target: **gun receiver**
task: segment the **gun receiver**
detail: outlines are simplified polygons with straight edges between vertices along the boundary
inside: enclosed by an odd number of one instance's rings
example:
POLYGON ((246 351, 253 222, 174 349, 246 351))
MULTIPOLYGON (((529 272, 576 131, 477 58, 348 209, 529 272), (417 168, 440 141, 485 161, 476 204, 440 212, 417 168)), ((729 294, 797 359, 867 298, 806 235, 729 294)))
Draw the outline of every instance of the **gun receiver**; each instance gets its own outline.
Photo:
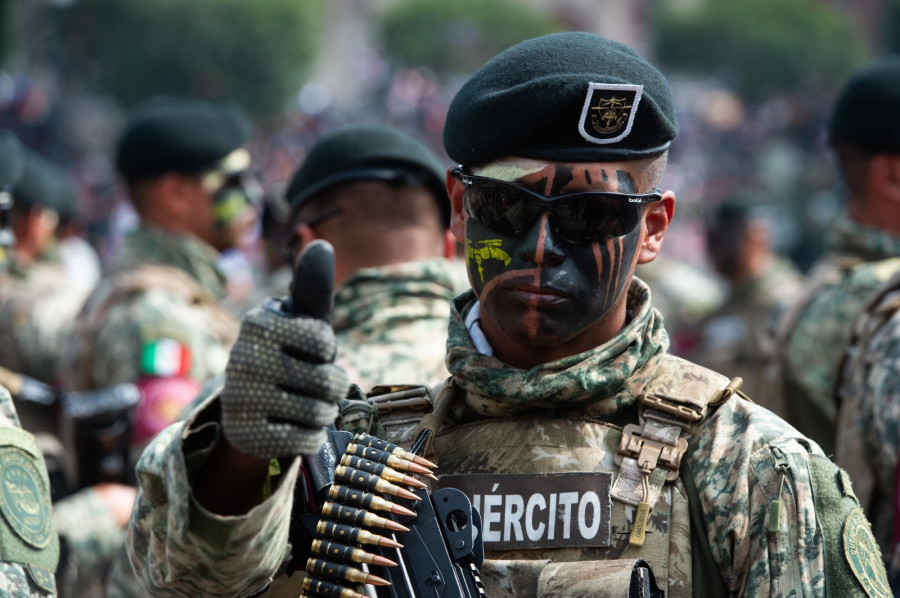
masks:
POLYGON ((480 517, 463 492, 450 488, 429 492, 425 483, 413 476, 436 479, 431 470, 436 466, 418 455, 425 440, 422 436, 410 452, 372 436, 329 430, 328 440, 316 455, 307 458, 304 463, 315 502, 315 512, 303 516, 303 528, 312 536, 311 555, 307 561, 303 595, 384 598, 411 598, 424 596, 450 598, 476 598, 485 596, 479 571, 484 559, 480 517))

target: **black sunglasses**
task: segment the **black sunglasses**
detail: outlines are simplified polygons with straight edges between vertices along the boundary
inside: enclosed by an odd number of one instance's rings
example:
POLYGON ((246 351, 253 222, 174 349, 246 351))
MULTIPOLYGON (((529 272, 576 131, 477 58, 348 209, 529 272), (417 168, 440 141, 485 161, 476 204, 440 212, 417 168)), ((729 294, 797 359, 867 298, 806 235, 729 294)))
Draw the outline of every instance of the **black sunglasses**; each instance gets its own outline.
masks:
POLYGON ((551 223, 564 240, 574 243, 585 243, 624 236, 634 230, 641 220, 642 205, 660 200, 662 195, 660 190, 644 194, 627 194, 612 192, 588 191, 548 197, 511 183, 495 179, 467 174, 459 167, 451 169, 450 174, 462 182, 465 187, 463 199, 466 213, 476 221, 506 236, 516 236, 528 231, 541 213, 547 210, 551 223))

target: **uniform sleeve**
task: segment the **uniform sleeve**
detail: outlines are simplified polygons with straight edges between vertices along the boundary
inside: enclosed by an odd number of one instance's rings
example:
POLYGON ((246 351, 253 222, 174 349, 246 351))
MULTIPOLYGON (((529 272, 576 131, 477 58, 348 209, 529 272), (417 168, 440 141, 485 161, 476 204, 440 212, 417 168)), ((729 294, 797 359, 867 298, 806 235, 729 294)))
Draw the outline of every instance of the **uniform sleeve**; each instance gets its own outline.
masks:
POLYGON ((208 455, 220 435, 218 421, 204 421, 204 415, 216 410, 215 398, 197 411, 191 421, 170 426, 145 449, 137 466, 139 492, 127 534, 126 543, 129 559, 142 585, 154 596, 207 597, 246 596, 259 591, 267 585, 280 569, 289 552, 288 531, 293 499, 293 487, 298 477, 300 460, 296 459, 283 475, 281 483, 271 497, 244 515, 228 517, 218 516, 204 509, 194 498, 190 485, 190 474, 208 455))
POLYGON ((900 352, 900 312, 895 312, 884 323, 873 330, 853 352, 842 379, 841 394, 842 400, 837 443, 837 462, 849 472, 869 519, 876 524, 876 530, 881 547, 894 549, 885 556, 891 560, 891 576, 893 580, 900 576, 900 556, 891 545, 895 536, 897 471, 900 460, 900 366, 896 357, 900 352))
POLYGON ((96 333, 96 341, 92 349, 91 368, 92 388, 100 388, 137 380, 142 375, 167 377, 176 376, 202 381, 223 372, 229 352, 214 335, 207 320, 195 306, 186 304, 184 300, 161 289, 151 289, 112 306, 106 314, 96 333))
POLYGON ((851 596, 886 596, 890 596, 885 573, 869 524, 864 518, 846 476, 824 456, 818 446, 805 439, 775 416, 744 401, 732 400, 715 412, 696 440, 697 446, 691 457, 691 466, 700 495, 710 549, 731 595, 775 596, 802 596, 825 595, 826 586, 832 595, 851 596))

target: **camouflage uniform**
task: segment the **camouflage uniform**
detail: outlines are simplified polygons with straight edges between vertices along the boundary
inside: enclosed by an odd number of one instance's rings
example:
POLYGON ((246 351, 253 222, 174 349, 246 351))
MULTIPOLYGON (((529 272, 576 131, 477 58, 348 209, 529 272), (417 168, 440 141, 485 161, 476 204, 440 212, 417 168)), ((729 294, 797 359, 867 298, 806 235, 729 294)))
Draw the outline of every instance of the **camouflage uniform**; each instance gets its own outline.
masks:
MULTIPOLYGON (((28 267, 17 265, 14 256, 9 266, 9 276, 4 280, 0 305, 0 337, 7 340, 0 345, 0 366, 49 384, 57 382, 58 367, 64 342, 71 331, 73 323, 87 295, 83 289, 74 289, 68 284, 64 267, 55 252, 49 252, 45 258, 28 267)), ((24 428, 34 433, 43 432, 58 434, 51 408, 23 401, 17 408, 24 428)))
POLYGON ((799 271, 787 260, 779 258, 757 278, 730 287, 728 299, 721 306, 705 317, 698 327, 698 346, 684 356, 691 361, 727 375, 741 377, 743 381, 742 390, 758 404, 771 410, 781 417, 786 417, 787 413, 774 386, 772 367, 775 351, 775 330, 779 315, 796 299, 802 289, 803 278, 799 271))
POLYGON ((9 276, 5 279, 2 291, 3 302, 0 306, 0 326, 9 342, 0 347, 0 365, 50 384, 55 382, 54 378, 62 344, 87 294, 81 290, 72 291, 68 288, 65 270, 55 251, 47 254, 45 258, 28 267, 17 265, 14 254, 9 266, 9 276))
MULTIPOLYGON (((582 589, 597 594, 596 565, 582 566, 581 561, 644 556, 655 569, 669 572, 668 596, 697 595, 718 585, 727 595, 823 595, 826 581, 835 596, 863 595, 862 588, 849 575, 850 570, 876 595, 889 596, 882 570, 867 575, 864 558, 879 558, 873 542, 854 542, 872 537, 844 475, 813 445, 769 412, 722 392, 729 379, 664 353, 669 342, 659 314, 650 307, 648 287, 635 280, 628 297, 632 319, 614 339, 596 349, 525 371, 512 368, 475 350, 462 319, 474 302, 471 292, 455 299, 451 317, 448 365, 467 398, 452 414, 435 444, 444 469, 450 463, 471 469, 472 465, 454 462, 454 449, 465 448, 451 436, 486 423, 485 433, 467 447, 498 458, 476 461, 481 473, 491 473, 511 464, 500 457, 513 455, 519 467, 541 469, 568 468, 565 462, 581 456, 562 452, 557 461, 541 462, 560 443, 581 442, 576 426, 584 422, 618 431, 621 424, 638 422, 638 399, 648 385, 677 397, 701 394, 702 419, 690 429, 690 446, 680 478, 657 493, 650 532, 668 533, 671 517, 673 544, 655 555, 632 550, 622 540, 635 513, 618 504, 612 517, 611 544, 601 549, 562 548, 557 552, 488 550, 484 572, 490 595, 536 595, 535 579, 546 595, 570 595, 582 589), (523 438, 490 434, 491 422, 514 424, 535 417, 548 427, 526 425, 519 430, 541 439, 536 445, 523 438), (839 547, 852 543, 859 558, 846 556, 839 547), (697 496, 689 517, 685 496, 697 496), (707 406, 709 398, 720 404, 707 406)), ((218 438, 217 405, 213 399, 191 421, 171 426, 148 447, 137 466, 141 490, 132 518, 129 552, 133 565, 147 587, 172 596, 234 596, 260 591, 277 573, 290 551, 287 534, 299 459, 290 466, 270 498, 241 517, 219 517, 202 509, 191 496, 189 479, 218 438)), ((611 444, 584 455, 599 470, 614 460, 611 444)), ((665 471, 655 469, 649 484, 656 489, 666 479, 665 471)))
POLYGON ((49 484, 43 460, 32 436, 22 429, 12 400, 6 389, 0 387, 0 429, 3 438, 0 453, 0 511, 4 515, 0 521, 0 595, 16 598, 56 596, 56 589, 54 575, 59 556, 59 543, 51 514, 49 484))
POLYGON ((779 325, 779 349, 778 364, 781 382, 789 414, 788 421, 806 435, 817 441, 828 454, 833 454, 835 449, 837 402, 834 391, 837 372, 853 321, 875 289, 900 269, 900 240, 882 231, 862 227, 843 217, 836 221, 830 232, 829 244, 834 249, 810 274, 810 280, 798 303, 790 308, 779 325))
POLYGON ((127 237, 120 259, 88 299, 78 319, 64 363, 64 386, 70 390, 89 390, 137 380, 143 375, 154 375, 142 363, 142 351, 147 344, 159 339, 172 339, 187 349, 190 362, 186 377, 201 382, 224 371, 229 348, 237 332, 237 322, 215 302, 225 297, 225 281, 215 262, 217 254, 213 248, 193 237, 174 234, 158 228, 141 226, 127 237), (135 272, 149 272, 142 280, 134 280, 135 272), (176 286, 181 284, 192 285, 181 293, 176 286))
POLYGON ((897 527, 899 509, 896 503, 898 475, 900 460, 900 378, 896 365, 900 347, 900 311, 898 301, 900 289, 900 274, 897 274, 874 293, 869 303, 853 323, 851 340, 846 348, 836 388, 840 403, 837 436, 836 462, 851 472, 860 501, 873 525, 880 546, 888 562, 891 576, 895 583, 900 579, 900 552, 896 549, 900 536, 897 527))
POLYGON ((339 363, 362 389, 369 390, 389 377, 389 381, 437 383, 448 376, 444 362, 449 304, 454 295, 450 262, 442 257, 429 260, 359 270, 335 291, 332 322, 341 352, 339 363))
MULTIPOLYGON (((118 262, 88 299, 77 321, 64 362, 65 387, 72 390, 87 390, 106 387, 125 382, 135 382, 144 376, 163 375, 151 370, 142 358, 148 344, 161 339, 172 339, 184 347, 189 357, 189 367, 176 374, 200 383, 224 372, 230 346, 237 332, 237 321, 216 302, 225 295, 224 278, 215 264, 217 253, 209 246, 195 238, 170 233, 161 229, 142 226, 130 234, 118 262)), ((99 497, 88 489, 73 497, 56 513, 59 529, 65 530, 67 543, 78 564, 78 584, 103 584, 102 571, 122 544, 124 535, 99 497)))

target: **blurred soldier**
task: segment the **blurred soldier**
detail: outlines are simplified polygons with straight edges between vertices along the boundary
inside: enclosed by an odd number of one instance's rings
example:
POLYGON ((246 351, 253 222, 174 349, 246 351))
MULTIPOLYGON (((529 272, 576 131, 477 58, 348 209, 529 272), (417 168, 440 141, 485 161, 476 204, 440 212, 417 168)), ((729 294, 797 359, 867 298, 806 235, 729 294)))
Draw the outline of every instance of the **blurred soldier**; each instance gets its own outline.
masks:
MULTIPOLYGON (((192 400, 203 381, 222 373, 238 325, 231 314, 218 303, 225 295, 225 279, 216 264, 218 252, 236 246, 255 223, 255 211, 245 178, 251 157, 243 145, 249 136, 249 122, 237 106, 158 97, 137 107, 131 114, 116 147, 116 165, 128 187, 131 199, 141 223, 127 238, 119 256, 85 304, 64 355, 63 386, 68 391, 100 389, 131 381, 141 389, 141 402, 130 412, 114 412, 76 425, 75 438, 80 486, 109 482, 133 482, 132 456, 160 429, 177 418, 181 408, 192 400)), ((129 497, 115 487, 113 493, 96 492, 80 501, 72 500, 57 520, 61 532, 79 556, 78 591, 83 594, 102 584, 102 571, 124 539, 119 514, 129 497), (110 536, 99 541, 99 530, 108 530, 110 536), (104 499, 112 499, 119 505, 111 509, 104 499)))
MULTIPOLYGON (((632 276, 636 265, 656 258, 675 209, 675 192, 657 188, 678 129, 671 91, 664 76, 631 48, 588 32, 567 32, 524 41, 491 59, 462 86, 450 106, 444 131, 444 148, 458 164, 446 176, 453 234, 473 252, 468 265, 471 290, 452 300, 446 359, 452 376, 436 397, 432 426, 441 487, 457 487, 483 506, 484 582, 487 596, 627 596, 634 567, 648 562, 667 597, 795 595, 888 596, 887 582, 871 532, 845 476, 817 447, 773 414, 741 398, 738 382, 667 353, 668 337, 645 284, 632 276)), ((320 426, 332 423, 349 381, 334 361, 338 345, 327 321, 331 287, 326 252, 313 245, 299 257, 303 294, 288 305, 273 301, 244 317, 220 395, 156 437, 137 464, 142 487, 128 533, 131 561, 145 586, 160 595, 232 596, 259 593, 285 572, 296 543, 289 530, 307 488, 297 456, 317 451, 323 439, 320 426), (273 458, 282 465, 276 481, 270 472, 273 458)))
POLYGON ((763 207, 749 198, 734 197, 727 199, 713 209, 705 221, 708 256, 716 271, 728 284, 728 297, 723 304, 705 317, 698 327, 698 346, 685 356, 694 362, 731 376, 740 376, 743 380, 742 389, 759 404, 785 418, 787 409, 777 400, 780 395, 775 390, 772 368, 776 323, 782 310, 798 297, 804 279, 793 263, 777 254, 773 248, 771 225, 763 207))
MULTIPOLYGON (((71 212, 75 195, 63 192, 64 176, 60 169, 34 152, 25 149, 25 167, 22 177, 13 190, 15 201, 12 213, 12 226, 16 239, 10 258, 9 275, 2 292, 3 300, 0 306, 0 329, 8 340, 0 346, 0 365, 50 384, 55 383, 62 345, 88 292, 67 284, 67 274, 56 245, 56 232, 60 212, 71 212)), ((27 428, 34 431, 32 424, 42 424, 20 413, 27 428)))
POLYGON ((325 239, 335 248, 336 282, 332 321, 341 352, 338 362, 365 392, 383 381, 386 370, 392 374, 391 381, 438 383, 449 375, 444 364, 447 319, 453 292, 451 262, 456 244, 449 232, 449 204, 444 183, 445 166, 422 142, 398 130, 375 123, 347 125, 325 134, 311 148, 305 160, 292 179, 285 195, 292 206, 288 243, 294 256, 315 239, 325 239))
MULTIPOLYGON (((808 282, 797 303, 788 310, 779 325, 778 364, 782 389, 786 398, 790 421, 802 432, 817 441, 828 454, 834 454, 838 403, 835 385, 845 347, 849 340, 853 319, 861 312, 874 291, 900 269, 900 151, 898 131, 900 124, 900 66, 893 62, 862 73, 848 82, 835 102, 829 126, 830 144, 847 191, 846 214, 839 215, 826 232, 831 251, 811 270, 808 282)), ((875 528, 885 533, 884 526, 875 528)))
MULTIPOLYGON (((54 576, 59 560, 59 543, 51 511, 49 481, 42 456, 33 436, 22 429, 15 407, 8 391, 0 386, 0 515, 0 595, 15 597, 47 597, 56 595, 56 584, 54 576)), ((0 270, 6 270, 8 251, 12 246, 13 234, 9 226, 12 191, 23 170, 22 149, 13 134, 0 131, 0 270)), ((4 334, 2 344, 10 343, 11 339, 4 334)))
MULTIPOLYGON (((64 358, 64 388, 71 391, 103 388, 124 382, 139 382, 149 406, 147 419, 135 425, 134 440, 141 443, 152 435, 161 420, 172 421, 185 401, 192 399, 201 382, 222 372, 237 328, 234 318, 217 302, 225 296, 225 278, 216 265, 218 252, 238 245, 255 222, 255 209, 244 187, 251 155, 242 147, 249 134, 249 122, 236 106, 158 97, 134 109, 116 146, 116 164, 127 185, 141 225, 130 234, 111 269, 88 299, 78 319, 64 358)), ((86 465, 81 467, 82 485, 109 478, 103 472, 90 474, 86 465)))
MULTIPOLYGON (((860 502, 870 520, 890 569, 895 595, 900 594, 900 522, 897 491, 900 471, 900 293, 900 59, 874 64, 852 76, 838 97, 831 126, 831 138, 849 191, 848 212, 850 220, 842 223, 840 228, 858 263, 839 271, 831 285, 818 292, 817 297, 830 298, 830 304, 814 299, 797 324, 791 346, 812 355, 809 344, 815 342, 817 350, 834 358, 832 378, 836 393, 827 396, 839 406, 836 461, 850 472, 860 502), (841 337, 808 339, 799 337, 809 311, 817 307, 820 318, 840 317, 841 337)), ((826 334, 837 323, 822 323, 826 334)))

